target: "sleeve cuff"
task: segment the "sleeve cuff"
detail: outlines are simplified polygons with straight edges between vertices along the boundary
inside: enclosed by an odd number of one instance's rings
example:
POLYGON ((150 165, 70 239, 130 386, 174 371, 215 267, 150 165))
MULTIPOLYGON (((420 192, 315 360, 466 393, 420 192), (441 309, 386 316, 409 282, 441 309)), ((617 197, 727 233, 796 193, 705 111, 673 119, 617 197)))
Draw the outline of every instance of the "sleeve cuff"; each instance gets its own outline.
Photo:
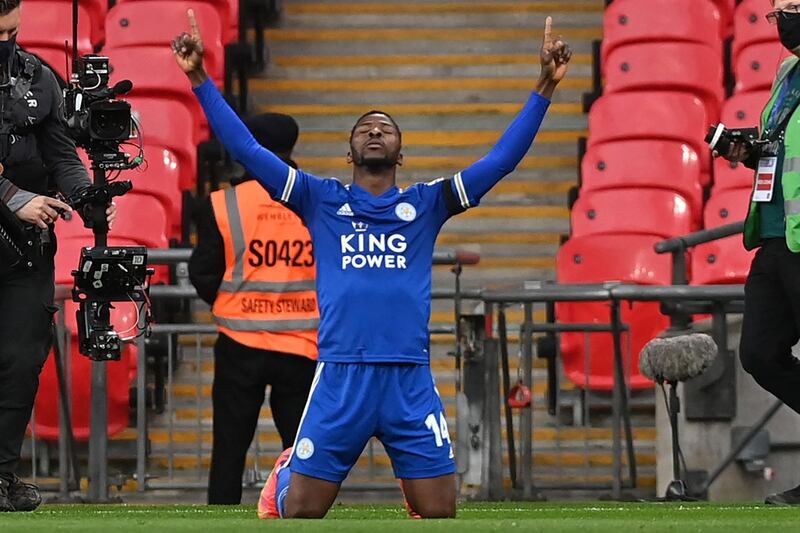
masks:
POLYGON ((549 107, 551 100, 545 97, 536 91, 533 91, 529 99, 529 103, 534 103, 541 106, 549 107))
POLYGON ((192 89, 196 96, 201 97, 207 96, 213 91, 217 90, 211 78, 207 78, 202 84, 197 87, 192 88, 192 89))
POLYGON ((13 212, 17 211, 37 196, 36 194, 20 189, 14 195, 7 203, 7 207, 13 212))

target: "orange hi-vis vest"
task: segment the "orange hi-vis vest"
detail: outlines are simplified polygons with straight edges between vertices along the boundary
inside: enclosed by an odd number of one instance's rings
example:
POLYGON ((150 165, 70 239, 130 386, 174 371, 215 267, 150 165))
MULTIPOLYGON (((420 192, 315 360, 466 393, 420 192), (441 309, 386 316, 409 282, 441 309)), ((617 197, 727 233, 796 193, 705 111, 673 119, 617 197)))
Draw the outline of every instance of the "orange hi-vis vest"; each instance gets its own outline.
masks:
POLYGON ((212 308, 212 313, 220 331, 241 344, 255 348, 299 355, 317 359, 317 329, 320 321, 316 293, 315 263, 310 234, 297 215, 271 198, 257 181, 249 181, 234 187, 212 193, 211 199, 217 224, 224 241, 226 268, 217 297, 212 308))

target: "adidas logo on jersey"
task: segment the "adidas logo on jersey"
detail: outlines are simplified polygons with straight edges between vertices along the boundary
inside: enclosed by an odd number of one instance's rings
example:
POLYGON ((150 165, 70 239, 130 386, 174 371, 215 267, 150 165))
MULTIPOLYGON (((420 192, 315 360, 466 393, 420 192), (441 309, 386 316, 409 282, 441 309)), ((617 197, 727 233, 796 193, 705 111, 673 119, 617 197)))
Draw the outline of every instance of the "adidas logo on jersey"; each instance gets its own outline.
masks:
POLYGON ((336 214, 340 216, 345 216, 352 217, 355 215, 354 214, 348 203, 344 203, 339 209, 336 214))

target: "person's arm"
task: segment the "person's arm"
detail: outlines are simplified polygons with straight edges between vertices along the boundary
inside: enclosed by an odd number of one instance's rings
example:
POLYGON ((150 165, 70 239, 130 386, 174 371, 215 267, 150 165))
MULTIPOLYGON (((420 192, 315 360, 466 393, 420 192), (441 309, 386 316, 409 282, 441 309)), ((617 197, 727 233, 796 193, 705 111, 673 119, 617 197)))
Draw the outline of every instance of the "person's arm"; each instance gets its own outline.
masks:
POLYGON ((213 208, 210 199, 207 199, 199 210, 196 222, 197 232, 197 244, 192 253, 189 263, 189 277, 200 298, 210 305, 214 303, 226 269, 224 250, 224 242, 215 219, 213 208))
POLYGON ((232 157, 246 167, 249 172, 262 184, 276 201, 287 202, 289 195, 284 195, 288 182, 296 171, 270 151, 259 144, 239 117, 227 103, 210 79, 206 79, 198 86, 194 86, 193 90, 199 101, 213 130, 232 157))
POLYGON ((65 196, 69 196, 81 189, 90 186, 91 182, 87 170, 77 155, 75 142, 68 136, 63 99, 59 85, 53 73, 47 68, 42 66, 42 82, 46 84, 49 96, 52 102, 50 112, 37 129, 37 142, 44 163, 48 171, 54 178, 58 188, 65 196))
POLYGON ((16 212, 30 201, 37 196, 36 194, 19 188, 8 180, 0 176, 0 199, 12 212, 16 212))
POLYGON ((478 205, 482 197, 499 181, 514 170, 530 148, 548 109, 550 101, 535 91, 529 98, 526 104, 490 152, 484 157, 459 173, 449 182, 451 188, 460 205, 461 211, 478 205))
POLYGON ((450 189, 444 198, 455 196, 458 202, 455 210, 448 206, 450 214, 477 206, 483 196, 501 179, 513 171, 528 151, 541 125, 556 87, 566 74, 571 54, 569 47, 564 41, 552 39, 552 18, 547 16, 540 55, 541 63, 541 72, 536 91, 532 93, 525 105, 494 147, 486 156, 459 173, 445 183, 450 189))
POLYGON ((203 66, 204 47, 198 26, 193 12, 190 8, 188 15, 191 33, 183 33, 172 42, 172 49, 178 65, 187 76, 213 130, 232 157, 242 164, 264 187, 273 199, 286 205, 308 222, 308 217, 313 214, 314 190, 320 187, 323 180, 294 169, 257 142, 242 121, 227 103, 209 78, 203 66))

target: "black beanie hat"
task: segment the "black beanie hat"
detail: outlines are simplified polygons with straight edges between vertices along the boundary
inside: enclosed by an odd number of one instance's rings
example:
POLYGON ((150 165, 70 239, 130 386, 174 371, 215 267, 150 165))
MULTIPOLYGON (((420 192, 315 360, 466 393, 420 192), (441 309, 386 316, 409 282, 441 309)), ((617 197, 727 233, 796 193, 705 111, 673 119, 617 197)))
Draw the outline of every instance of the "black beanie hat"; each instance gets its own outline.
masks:
POLYGON ((299 133, 299 128, 297 122, 290 116, 277 113, 264 113, 251 117, 245 121, 247 127, 251 131, 257 142, 274 153, 281 154, 288 153, 292 151, 297 141, 299 133))

